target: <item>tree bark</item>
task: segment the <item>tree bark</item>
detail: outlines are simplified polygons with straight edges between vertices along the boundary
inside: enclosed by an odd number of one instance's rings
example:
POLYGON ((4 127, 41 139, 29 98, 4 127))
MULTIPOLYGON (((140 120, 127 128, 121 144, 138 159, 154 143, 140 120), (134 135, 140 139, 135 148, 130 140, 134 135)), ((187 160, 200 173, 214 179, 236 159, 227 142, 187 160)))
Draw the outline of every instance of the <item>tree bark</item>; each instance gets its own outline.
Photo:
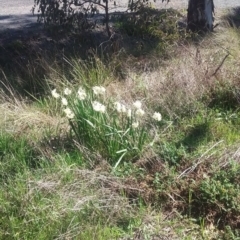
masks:
POLYGON ((213 25, 214 19, 213 15, 214 11, 214 5, 213 0, 189 0, 188 7, 187 21, 188 23, 188 30, 195 31, 212 31, 213 29, 213 25))

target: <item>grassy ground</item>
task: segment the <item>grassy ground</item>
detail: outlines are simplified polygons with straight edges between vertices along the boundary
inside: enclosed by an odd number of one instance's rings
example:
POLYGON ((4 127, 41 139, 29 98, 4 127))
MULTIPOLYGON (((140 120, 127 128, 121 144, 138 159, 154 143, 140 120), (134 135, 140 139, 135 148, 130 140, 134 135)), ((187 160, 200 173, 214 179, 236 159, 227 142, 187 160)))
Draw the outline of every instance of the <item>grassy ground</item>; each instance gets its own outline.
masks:
POLYGON ((96 38, 88 36, 92 43, 84 46, 84 38, 75 35, 68 39, 64 36, 55 35, 51 37, 50 43, 34 42, 32 37, 27 43, 20 39, 8 43, 4 50, 7 61, 1 63, 0 132, 0 239, 186 239, 240 239, 240 213, 240 167, 239 163, 240 159, 240 69, 239 65, 240 47, 240 28, 230 26, 225 17, 217 19, 220 24, 213 33, 203 36, 187 34, 183 29, 177 29, 175 24, 180 15, 176 16, 176 12, 162 13, 158 19, 155 10, 146 15, 154 17, 152 22, 131 21, 117 22, 118 34, 116 41, 110 44, 106 42, 93 49, 96 38), (97 95, 91 89, 95 86, 102 86, 106 89, 97 95), (153 113, 160 113, 162 119, 152 119, 153 113), (107 108, 97 108, 96 101, 107 108), (62 43, 69 51, 63 53, 62 43), (127 117, 127 112, 130 108, 132 115, 127 117), (50 93, 56 88, 55 96, 50 93))

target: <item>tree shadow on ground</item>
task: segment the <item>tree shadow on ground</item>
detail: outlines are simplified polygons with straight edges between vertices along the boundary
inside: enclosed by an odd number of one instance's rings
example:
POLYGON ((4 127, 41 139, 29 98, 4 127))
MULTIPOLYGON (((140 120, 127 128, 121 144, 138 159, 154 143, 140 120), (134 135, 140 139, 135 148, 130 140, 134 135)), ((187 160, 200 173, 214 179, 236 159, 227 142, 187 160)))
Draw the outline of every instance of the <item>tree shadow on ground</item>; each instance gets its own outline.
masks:
POLYGON ((90 49, 98 45, 98 42, 103 41, 106 37, 103 28, 94 32, 91 29, 88 31, 80 33, 72 31, 63 27, 44 27, 43 24, 37 23, 37 19, 30 15, 18 15, 14 16, 0 16, 0 90, 2 89, 8 91, 9 87, 21 95, 38 94, 42 94, 46 86, 46 81, 44 80, 48 75, 50 69, 60 65, 64 64, 63 58, 76 55, 82 58, 87 58, 89 49, 90 49))
POLYGON ((235 8, 230 9, 228 13, 222 17, 222 19, 228 22, 231 27, 235 27, 239 28, 240 26, 240 6, 235 8))
MULTIPOLYGON (((179 30, 176 26, 176 20, 184 17, 175 10, 171 9, 165 10, 149 9, 145 9, 141 12, 137 13, 112 13, 110 16, 110 28, 112 36, 108 38, 103 21, 104 15, 100 14, 93 19, 96 24, 95 28, 91 28, 81 32, 64 27, 45 27, 41 24, 37 23, 37 19, 31 15, 20 15, 21 22, 18 22, 19 16, 0 16, 0 26, 2 25, 0 32, 0 87, 3 89, 9 86, 21 94, 31 94, 35 96, 41 95, 46 88, 46 80, 51 68, 54 69, 60 66, 65 66, 62 68, 66 71, 67 65, 63 58, 75 58, 86 59, 94 55, 90 54, 94 51, 102 56, 108 56, 108 62, 112 55, 118 54, 120 50, 124 49, 125 56, 135 56, 135 63, 139 57, 142 59, 159 51, 159 58, 163 58, 167 56, 168 45, 179 39, 179 30)), ((117 64, 123 68, 124 61, 117 64)), ((180 30, 185 37, 184 27, 180 30)), ((65 72, 60 73, 65 75, 65 72)), ((104 58, 100 60, 104 61, 104 58)))
POLYGON ((178 145, 186 147, 185 148, 188 152, 192 152, 197 149, 197 147, 202 145, 203 142, 207 140, 210 136, 209 131, 209 124, 207 123, 196 124, 193 128, 192 127, 186 135, 178 144, 178 145))

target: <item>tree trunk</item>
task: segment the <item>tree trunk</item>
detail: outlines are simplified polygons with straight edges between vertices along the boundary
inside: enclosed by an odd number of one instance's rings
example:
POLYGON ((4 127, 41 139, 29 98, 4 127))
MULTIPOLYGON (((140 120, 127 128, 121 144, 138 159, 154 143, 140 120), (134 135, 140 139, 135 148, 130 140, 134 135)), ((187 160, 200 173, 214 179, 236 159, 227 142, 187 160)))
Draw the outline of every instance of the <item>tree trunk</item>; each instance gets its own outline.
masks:
POLYGON ((214 20, 213 16, 214 10, 214 5, 213 0, 189 0, 188 7, 188 13, 187 18, 188 26, 188 30, 195 31, 212 31, 213 29, 213 22, 214 20))

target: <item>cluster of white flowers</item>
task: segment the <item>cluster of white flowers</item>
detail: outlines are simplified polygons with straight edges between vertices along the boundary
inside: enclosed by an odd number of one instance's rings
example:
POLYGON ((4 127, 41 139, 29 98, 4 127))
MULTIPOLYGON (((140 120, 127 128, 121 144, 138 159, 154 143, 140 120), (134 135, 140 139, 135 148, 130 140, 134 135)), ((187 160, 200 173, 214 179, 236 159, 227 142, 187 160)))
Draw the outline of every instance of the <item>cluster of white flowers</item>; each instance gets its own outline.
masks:
MULTIPOLYGON (((60 98, 60 94, 58 93, 56 89, 53 89, 51 92, 52 96, 57 99, 60 98)), ((70 95, 72 92, 73 91, 68 88, 67 88, 65 89, 64 90, 64 95, 70 95)), ((66 104, 64 104, 66 102, 67 101, 63 100, 63 103, 64 105, 68 105, 66 104)), ((67 98, 63 98, 61 99, 66 99, 67 98)))
MULTIPOLYGON (((119 113, 125 113, 128 118, 132 118, 134 115, 136 118, 132 123, 132 127, 134 128, 138 128, 140 124, 139 120, 145 115, 145 111, 142 108, 142 102, 138 100, 133 103, 133 111, 130 107, 128 110, 125 105, 118 101, 113 103, 113 106, 115 110, 119 113)), ((68 106, 68 101, 66 97, 62 97, 60 95, 55 88, 51 92, 52 96, 57 99, 61 97, 61 99, 61 101, 62 105, 66 107, 64 110, 66 117, 70 119, 74 118, 74 114, 72 110, 66 106, 68 106)), ((101 103, 97 101, 93 101, 91 104, 94 111, 102 113, 106 113, 106 106, 101 103)), ((78 100, 82 101, 86 99, 87 97, 87 93, 85 89, 81 87, 79 87, 79 88, 76 95, 78 100)), ((93 93, 96 95, 104 95, 106 91, 105 87, 99 86, 94 86, 93 88, 92 86, 93 93)), ((155 121, 160 121, 162 120, 162 116, 159 112, 155 112, 152 117, 155 121)), ((64 96, 68 96, 72 94, 72 90, 68 88, 65 88, 63 92, 64 96)))
POLYGON ((136 109, 135 113, 137 117, 142 117, 145 113, 146 112, 142 109, 142 105, 141 101, 138 100, 134 102, 133 105, 136 109))
MULTIPOLYGON (((54 89, 51 92, 52 96, 57 99, 61 98, 61 101, 62 105, 66 107, 64 110, 63 110, 66 115, 66 117, 70 119, 74 118, 74 114, 72 110, 68 107, 68 99, 66 98, 68 96, 72 94, 72 90, 68 88, 65 88, 63 92, 63 95, 67 96, 66 97, 62 97, 61 96, 57 91, 58 90, 54 89)), ((92 105, 93 109, 98 112, 105 113, 106 109, 106 107, 102 104, 100 102, 94 101, 93 100, 92 105)), ((81 87, 79 87, 79 88, 76 95, 78 100, 82 101, 86 99, 87 98, 87 94, 85 89, 81 87)), ((97 95, 104 95, 106 91, 106 90, 104 87, 100 86, 96 86, 92 88, 94 94, 97 95)))
MULTIPOLYGON (((138 119, 138 120, 132 123, 132 127, 134 128, 138 128, 139 126, 139 119, 144 116, 145 112, 142 108, 142 102, 138 100, 133 103, 133 107, 137 109, 135 111, 135 115, 138 119)), ((130 118, 132 114, 132 110, 130 116, 130 118)))
MULTIPOLYGON (((146 113, 144 112, 146 111, 142 110, 142 105, 141 101, 137 100, 139 101, 135 101, 133 104, 133 106, 137 109, 135 113, 137 117, 141 117, 146 113)), ((161 113, 157 112, 154 112, 153 116, 152 117, 153 119, 157 121, 161 121, 162 120, 162 116, 161 113)))
MULTIPOLYGON (((139 117, 140 119, 145 113, 143 109, 142 111, 142 103, 139 101, 137 101, 133 103, 133 107, 137 109, 133 112, 135 112, 135 116, 138 117, 138 119, 135 120, 137 121, 132 122, 132 128, 138 128, 140 124, 139 122, 139 117)), ((131 108, 127 109, 127 107, 123 104, 119 102, 114 102, 113 105, 115 110, 119 113, 126 114, 126 115, 128 118, 132 118, 133 114, 132 115, 133 111, 131 108)))
MULTIPOLYGON (((142 108, 142 102, 138 100, 133 103, 133 109, 129 108, 128 110, 126 106, 119 102, 114 102, 114 104, 113 104, 116 111, 120 113, 126 113, 126 116, 129 118, 136 117, 135 119, 133 118, 134 122, 132 122, 132 127, 134 128, 138 128, 140 125, 140 119, 145 115, 145 111, 142 108)), ((152 117, 155 121, 161 121, 162 119, 161 113, 155 112, 152 117)))

